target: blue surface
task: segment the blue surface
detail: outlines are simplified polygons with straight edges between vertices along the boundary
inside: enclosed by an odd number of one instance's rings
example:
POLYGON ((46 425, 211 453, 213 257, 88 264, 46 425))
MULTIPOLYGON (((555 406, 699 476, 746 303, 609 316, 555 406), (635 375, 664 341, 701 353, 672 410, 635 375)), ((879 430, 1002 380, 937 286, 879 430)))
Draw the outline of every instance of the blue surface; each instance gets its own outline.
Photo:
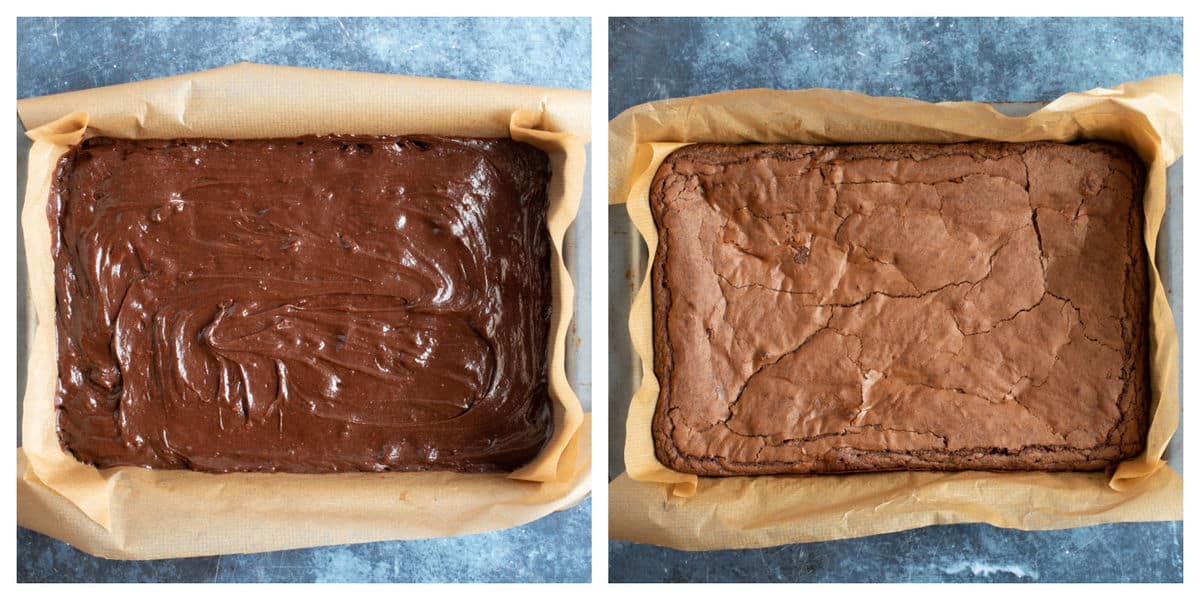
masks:
MULTIPOLYGON (((590 88, 590 19, 21 19, 17 21, 18 97, 28 97, 196 71, 242 61, 585 89, 590 88)), ((449 539, 365 544, 258 554, 155 561, 111 561, 92 557, 56 540, 19 528, 17 534, 17 581, 590 581, 591 564, 591 500, 574 508, 510 530, 449 539)), ((24 157, 29 147, 18 138, 18 191, 23 190, 24 157)), ((24 365, 18 367, 17 398, 23 393, 24 365)), ((24 342, 18 339, 18 353, 23 355, 24 342)), ((576 230, 588 221, 582 213, 576 230)), ((19 308, 18 324, 27 317, 19 308)), ((24 255, 17 260, 23 274, 24 255)))
POLYGON ((1182 73, 1182 19, 897 18, 779 19, 738 18, 712 19, 610 19, 610 118, 630 106, 652 100, 755 87, 786 89, 821 87, 852 90, 873 95, 904 96, 933 101, 1046 101, 1067 92, 1112 85, 1167 73, 1182 73))
MULTIPOLYGON (((753 19, 610 19, 610 117, 635 104, 652 100, 755 87, 790 89, 817 87, 848 89, 875 95, 897 95, 929 100, 1046 101, 1065 93, 1182 71, 1182 19, 753 19)), ((610 541, 610 578, 614 581, 1182 581, 1182 522, 1116 524, 1061 531, 1025 532, 975 524, 933 527, 865 538, 752 550, 691 553, 644 545, 610 541)), ((612 402, 609 421, 623 424, 627 403, 612 402)), ((609 441, 620 448, 621 436, 609 441)))
POLYGON ((551 515, 524 526, 498 532, 431 540, 373 543, 265 553, 147 561, 116 561, 94 558, 66 544, 25 529, 17 529, 17 581, 22 582, 577 582, 590 580, 591 560, 590 549, 591 499, 576 508, 551 515))
POLYGON ((939 526, 865 538, 740 551, 686 552, 620 542, 610 542, 610 580, 617 582, 1081 582, 1182 581, 1182 523, 1167 522, 1151 524, 1113 524, 1057 531, 1033 532, 1006 530, 984 525, 939 526))
POLYGON ((224 18, 202 19, 176 18, 20 18, 17 27, 18 96, 22 98, 204 70, 244 61, 286 65, 585 89, 591 88, 590 20, 578 18, 486 18, 476 19, 438 18, 224 18))

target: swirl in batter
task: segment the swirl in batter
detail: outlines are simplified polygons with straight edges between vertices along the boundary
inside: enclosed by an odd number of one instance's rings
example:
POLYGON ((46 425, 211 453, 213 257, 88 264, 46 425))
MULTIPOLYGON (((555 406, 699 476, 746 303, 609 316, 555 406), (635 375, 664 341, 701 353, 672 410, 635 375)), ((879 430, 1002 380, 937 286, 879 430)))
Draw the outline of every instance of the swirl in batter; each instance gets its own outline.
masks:
POLYGON ((64 155, 49 204, 56 272, 59 379, 57 403, 60 440, 79 460, 102 467, 125 465, 207 471, 510 471, 532 460, 550 435, 551 420, 545 368, 550 314, 550 244, 546 224, 548 158, 531 146, 505 139, 330 136, 291 139, 135 141, 94 137, 64 155))

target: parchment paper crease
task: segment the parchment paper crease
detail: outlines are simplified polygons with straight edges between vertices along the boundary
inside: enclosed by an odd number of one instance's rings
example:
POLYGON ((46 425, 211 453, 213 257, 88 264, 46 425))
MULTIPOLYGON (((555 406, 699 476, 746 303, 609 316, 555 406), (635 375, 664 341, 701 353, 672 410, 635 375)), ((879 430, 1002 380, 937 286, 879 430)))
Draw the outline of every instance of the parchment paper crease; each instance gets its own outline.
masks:
POLYGON ((1170 308, 1153 259, 1166 205, 1166 168, 1182 155, 1182 77, 1171 75, 1063 96, 1032 115, 1017 118, 1004 116, 985 104, 962 102, 934 104, 909 99, 872 97, 850 92, 820 89, 794 91, 748 90, 653 102, 626 110, 610 123, 610 203, 626 202, 631 218, 648 245, 652 264, 658 239, 648 200, 649 182, 669 152, 691 143, 828 143, 1010 141, 1103 139, 1124 143, 1134 149, 1147 165, 1145 239, 1150 258, 1151 411, 1148 444, 1143 454, 1121 463, 1111 476, 1100 473, 905 472, 849 475, 700 478, 668 469, 655 458, 650 427, 659 389, 653 370, 652 317, 648 269, 631 308, 630 331, 634 347, 642 359, 643 379, 630 404, 625 445, 626 472, 610 484, 610 534, 614 538, 692 550, 758 547, 863 536, 944 523, 981 522, 1022 529, 1057 529, 1109 522, 1182 519, 1182 480, 1161 457, 1179 422, 1178 339, 1170 308))
POLYGON ((30 300, 36 320, 31 347, 22 426, 23 447, 18 450, 18 523, 103 557, 141 559, 266 551, 320 545, 447 536, 513 527, 575 504, 590 492, 590 421, 566 379, 564 343, 573 310, 574 290, 562 260, 563 235, 578 211, 590 123, 590 93, 582 91, 243 64, 210 71, 18 101, 18 112, 32 140, 22 221, 29 266, 30 300), (53 273, 46 208, 52 173, 58 157, 81 138, 97 135, 133 138, 209 137, 256 138, 331 133, 374 134, 416 133, 513 138, 544 149, 552 162, 548 223, 553 245, 551 342, 548 351, 554 415, 554 436, 535 461, 508 476, 445 473, 219 474, 132 468, 97 469, 80 463, 58 446, 53 403, 57 378, 53 273))

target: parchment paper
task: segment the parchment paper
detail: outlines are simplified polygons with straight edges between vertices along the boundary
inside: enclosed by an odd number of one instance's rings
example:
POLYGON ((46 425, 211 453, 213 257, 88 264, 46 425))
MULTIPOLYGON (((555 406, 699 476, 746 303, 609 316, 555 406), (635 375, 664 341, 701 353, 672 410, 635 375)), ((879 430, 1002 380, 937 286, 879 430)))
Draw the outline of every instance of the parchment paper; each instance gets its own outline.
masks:
POLYGON ((829 143, 1011 141, 1103 139, 1123 143, 1135 150, 1149 168, 1145 198, 1145 241, 1149 256, 1151 402, 1148 444, 1143 453, 1120 464, 1111 476, 1100 473, 903 472, 845 475, 708 478, 672 471, 655 459, 650 424, 660 388, 653 372, 652 303, 649 291, 650 268, 631 308, 630 331, 634 347, 642 359, 643 379, 630 404, 625 445, 626 472, 610 484, 610 535, 615 538, 692 550, 757 547, 863 536, 937 524, 975 522, 1025 529, 1058 529, 1106 522, 1182 520, 1182 479, 1161 459, 1179 419, 1177 332, 1154 260, 1157 238, 1166 207, 1166 168, 1182 154, 1182 77, 1170 75, 1103 89, 1067 94, 1027 117, 1004 117, 986 104, 961 102, 934 104, 909 99, 872 97, 850 92, 819 89, 795 91, 747 90, 648 103, 627 110, 610 123, 610 203, 626 202, 632 220, 649 246, 649 264, 653 263, 658 237, 649 208, 649 182, 669 152, 691 143, 829 143))
POLYGON ((23 448, 18 449, 18 523, 103 557, 139 559, 266 551, 320 545, 447 536, 513 527, 575 504, 590 492, 590 422, 565 377, 564 344, 573 309, 574 288, 561 258, 563 235, 578 211, 590 123, 590 93, 582 91, 243 64, 210 71, 18 101, 18 112, 32 140, 23 217, 34 325, 22 424, 23 448), (46 206, 55 161, 74 143, 94 135, 134 138, 208 137, 253 138, 331 133, 374 134, 426 134, 507 137, 535 145, 550 155, 553 172, 549 192, 548 226, 552 240, 552 308, 549 385, 555 422, 552 439, 533 462, 510 475, 438 473, 218 474, 123 467, 100 470, 77 461, 59 447, 53 406, 57 374, 53 274, 46 206))

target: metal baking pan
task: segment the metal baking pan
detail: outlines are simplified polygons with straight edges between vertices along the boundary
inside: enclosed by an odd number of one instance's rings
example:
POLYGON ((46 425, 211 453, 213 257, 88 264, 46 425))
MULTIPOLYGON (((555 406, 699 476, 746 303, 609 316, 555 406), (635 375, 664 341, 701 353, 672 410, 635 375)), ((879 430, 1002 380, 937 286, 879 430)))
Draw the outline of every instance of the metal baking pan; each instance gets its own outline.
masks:
MULTIPOLYGON (((645 276, 647 267, 648 253, 645 243, 630 220, 624 204, 609 206, 609 375, 609 480, 614 479, 624 471, 623 455, 629 402, 641 381, 641 361, 632 347, 628 327, 630 305, 645 276)), ((1167 210, 1158 240, 1156 261, 1178 329, 1182 332, 1182 208, 1183 158, 1167 171, 1167 210)), ((1179 428, 1170 443, 1166 452, 1167 463, 1178 473, 1182 473, 1182 447, 1183 423, 1181 417, 1179 428)), ((1043 107, 1046 103, 992 103, 993 107, 1002 114, 1015 117, 1027 115, 1043 107)), ((1180 365, 1180 398, 1182 414, 1182 359, 1180 365)), ((1183 341, 1180 337, 1180 353, 1182 358, 1183 341)))
MULTIPOLYGON (((585 411, 591 411, 591 268, 587 245, 591 235, 592 220, 591 165, 592 147, 590 143, 587 147, 587 162, 579 211, 576 219, 565 234, 563 248, 564 261, 575 285, 574 316, 567 335, 565 364, 566 374, 585 411)), ((17 200, 16 204, 18 229, 17 270, 17 389, 17 445, 21 445, 21 414, 27 376, 29 349, 35 324, 34 315, 30 310, 30 294, 20 214, 25 194, 28 154, 32 143, 24 134, 24 126, 17 120, 17 200)))

